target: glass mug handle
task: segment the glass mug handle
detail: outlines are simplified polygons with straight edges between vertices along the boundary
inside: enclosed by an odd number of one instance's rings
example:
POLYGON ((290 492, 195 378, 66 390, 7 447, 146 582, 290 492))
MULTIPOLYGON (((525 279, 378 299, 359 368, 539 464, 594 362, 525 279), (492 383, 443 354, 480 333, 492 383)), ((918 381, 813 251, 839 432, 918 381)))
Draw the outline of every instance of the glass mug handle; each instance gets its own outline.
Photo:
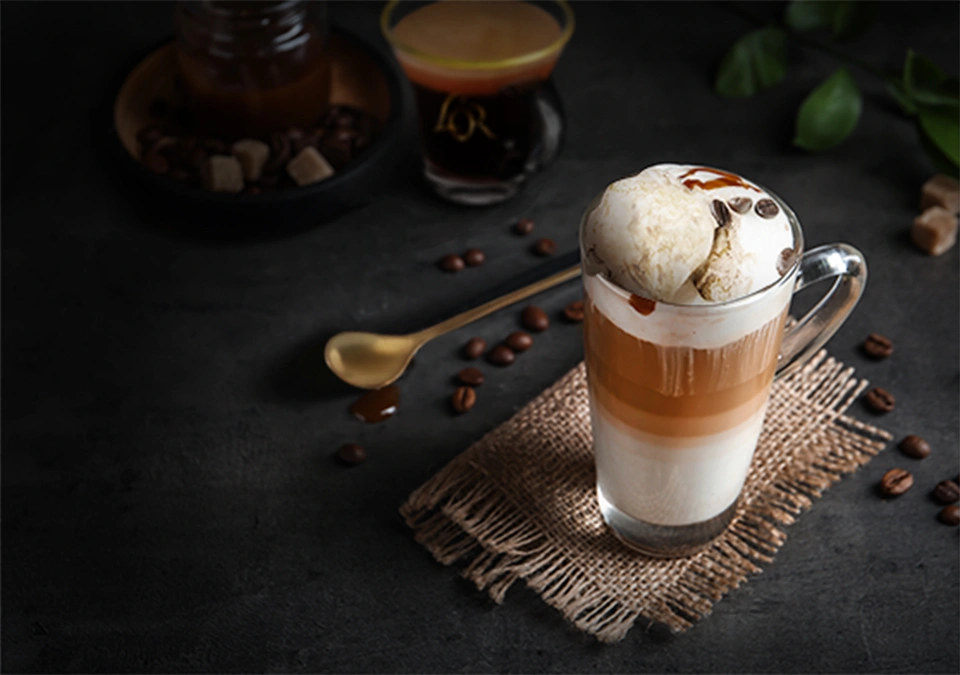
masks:
POLYGON ((861 252, 846 244, 830 244, 813 249, 803 254, 796 277, 794 292, 826 279, 836 277, 834 284, 827 294, 795 324, 786 330, 782 340, 775 380, 796 371, 823 347, 845 321, 861 297, 867 278, 866 260, 861 252))

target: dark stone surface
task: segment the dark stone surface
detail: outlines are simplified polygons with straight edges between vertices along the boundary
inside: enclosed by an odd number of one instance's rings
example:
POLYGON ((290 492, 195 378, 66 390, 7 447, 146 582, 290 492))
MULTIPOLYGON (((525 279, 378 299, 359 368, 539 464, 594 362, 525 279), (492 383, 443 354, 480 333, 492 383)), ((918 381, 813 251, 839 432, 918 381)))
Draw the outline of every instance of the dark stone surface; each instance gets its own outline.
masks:
MULTIPOLYGON (((874 81, 857 72, 867 100, 859 129, 840 149, 820 157, 789 147, 794 110, 805 94, 837 66, 831 58, 794 48, 788 81, 752 100, 724 101, 711 94, 713 67, 747 23, 722 7, 689 4, 578 4, 578 30, 555 75, 569 114, 569 140, 558 162, 514 200, 499 207, 470 211, 434 201, 406 174, 370 206, 306 233, 253 244, 211 244, 168 233, 123 195, 99 149, 97 114, 121 65, 169 31, 169 4, 3 3, 3 188, 2 663, 4 671, 343 671, 958 672, 958 531, 938 523, 929 490, 958 470, 958 249, 931 259, 911 248, 907 237, 921 183, 932 173, 914 134, 874 81), (777 190, 804 219, 809 245, 841 240, 860 246, 870 262, 870 282, 859 309, 831 343, 831 352, 898 397, 897 409, 877 421, 858 405, 854 415, 880 424, 897 436, 923 434, 935 449, 922 463, 902 456, 892 445, 868 466, 834 487, 793 527, 775 562, 716 606, 712 615, 681 636, 638 627, 619 645, 602 646, 576 632, 531 592, 518 586, 499 608, 424 551, 401 523, 396 508, 423 480, 577 363, 582 351, 578 328, 557 321, 514 366, 489 372, 474 411, 455 418, 448 409, 452 375, 463 366, 456 351, 471 334, 495 341, 517 327, 517 311, 506 311, 430 344, 403 382, 402 408, 393 421, 364 427, 345 412, 354 395, 322 375, 320 350, 326 337, 344 328, 384 329, 426 317, 540 261, 508 229, 517 217, 528 216, 565 251, 574 247, 579 211, 608 181, 656 161, 700 161, 737 170, 777 190), (917 487, 896 501, 879 499, 874 488, 886 469, 903 465, 916 475, 917 487), (472 247, 486 251, 487 264, 449 278, 433 266, 442 254, 472 247), (887 362, 868 361, 856 347, 873 330, 889 335, 898 350, 887 362), (370 456, 360 468, 339 467, 333 454, 343 442, 361 442, 370 456)), ((879 26, 847 48, 878 64, 897 68, 908 46, 957 67, 958 4, 881 4, 879 26)), ((333 7, 338 21, 376 40, 377 3, 333 7)), ((554 316, 581 292, 574 284, 546 294, 537 301, 554 316)))

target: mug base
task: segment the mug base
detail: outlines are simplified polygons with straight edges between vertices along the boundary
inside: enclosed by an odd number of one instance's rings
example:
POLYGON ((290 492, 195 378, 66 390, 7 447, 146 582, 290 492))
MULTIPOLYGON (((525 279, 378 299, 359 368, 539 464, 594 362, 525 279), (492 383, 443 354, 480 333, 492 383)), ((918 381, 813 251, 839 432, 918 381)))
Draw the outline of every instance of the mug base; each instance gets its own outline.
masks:
POLYGON ((526 176, 522 174, 510 179, 501 181, 495 180, 473 180, 451 176, 426 163, 424 173, 427 183, 436 194, 447 201, 458 204, 470 206, 486 206, 501 203, 515 196, 520 190, 525 181, 526 176))
POLYGON ((734 517, 739 500, 736 500, 720 514, 708 520, 687 525, 674 526, 656 525, 639 520, 623 512, 604 497, 602 491, 598 488, 597 492, 600 508, 604 520, 616 537, 624 544, 630 548, 646 555, 659 558, 672 558, 688 556, 705 548, 725 531, 734 517))

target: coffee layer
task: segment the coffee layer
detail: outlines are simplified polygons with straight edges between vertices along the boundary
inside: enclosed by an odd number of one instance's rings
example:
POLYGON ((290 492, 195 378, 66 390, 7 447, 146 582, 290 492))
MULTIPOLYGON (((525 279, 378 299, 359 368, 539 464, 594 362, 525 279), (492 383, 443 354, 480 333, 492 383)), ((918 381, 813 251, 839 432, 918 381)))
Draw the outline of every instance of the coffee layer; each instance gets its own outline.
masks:
POLYGON ((776 365, 786 314, 785 310, 755 331, 722 346, 710 349, 680 346, 665 346, 628 334, 601 312, 588 294, 586 306, 584 349, 588 365, 591 389, 596 402, 627 427, 658 436, 690 437, 718 433, 736 426, 756 413, 763 405, 776 365))

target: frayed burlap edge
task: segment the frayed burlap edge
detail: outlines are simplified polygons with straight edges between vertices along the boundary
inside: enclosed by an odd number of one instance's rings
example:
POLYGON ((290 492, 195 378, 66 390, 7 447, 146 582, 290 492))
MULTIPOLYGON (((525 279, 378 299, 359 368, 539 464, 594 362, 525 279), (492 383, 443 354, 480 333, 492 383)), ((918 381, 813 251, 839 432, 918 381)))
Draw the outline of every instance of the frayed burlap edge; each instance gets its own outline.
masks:
MULTIPOLYGON (((473 459, 502 429, 522 423, 532 407, 566 389, 583 373, 581 363, 508 421, 491 432, 414 492, 399 510, 419 541, 445 566, 459 561, 467 565, 461 573, 499 604, 512 584, 520 578, 576 627, 603 642, 620 641, 640 616, 682 632, 711 611, 712 605, 771 560, 787 538, 781 527, 788 525, 830 486, 874 457, 892 437, 889 433, 842 414, 869 384, 853 377, 854 369, 845 367, 821 351, 803 370, 785 379, 788 396, 807 409, 804 414, 823 416, 822 437, 812 452, 791 456, 778 471, 775 478, 746 503, 742 501, 732 526, 706 549, 694 555, 691 563, 673 582, 670 597, 621 597, 601 587, 568 556, 550 533, 541 531, 473 459)), ((640 562, 649 559, 637 553, 640 562)))

